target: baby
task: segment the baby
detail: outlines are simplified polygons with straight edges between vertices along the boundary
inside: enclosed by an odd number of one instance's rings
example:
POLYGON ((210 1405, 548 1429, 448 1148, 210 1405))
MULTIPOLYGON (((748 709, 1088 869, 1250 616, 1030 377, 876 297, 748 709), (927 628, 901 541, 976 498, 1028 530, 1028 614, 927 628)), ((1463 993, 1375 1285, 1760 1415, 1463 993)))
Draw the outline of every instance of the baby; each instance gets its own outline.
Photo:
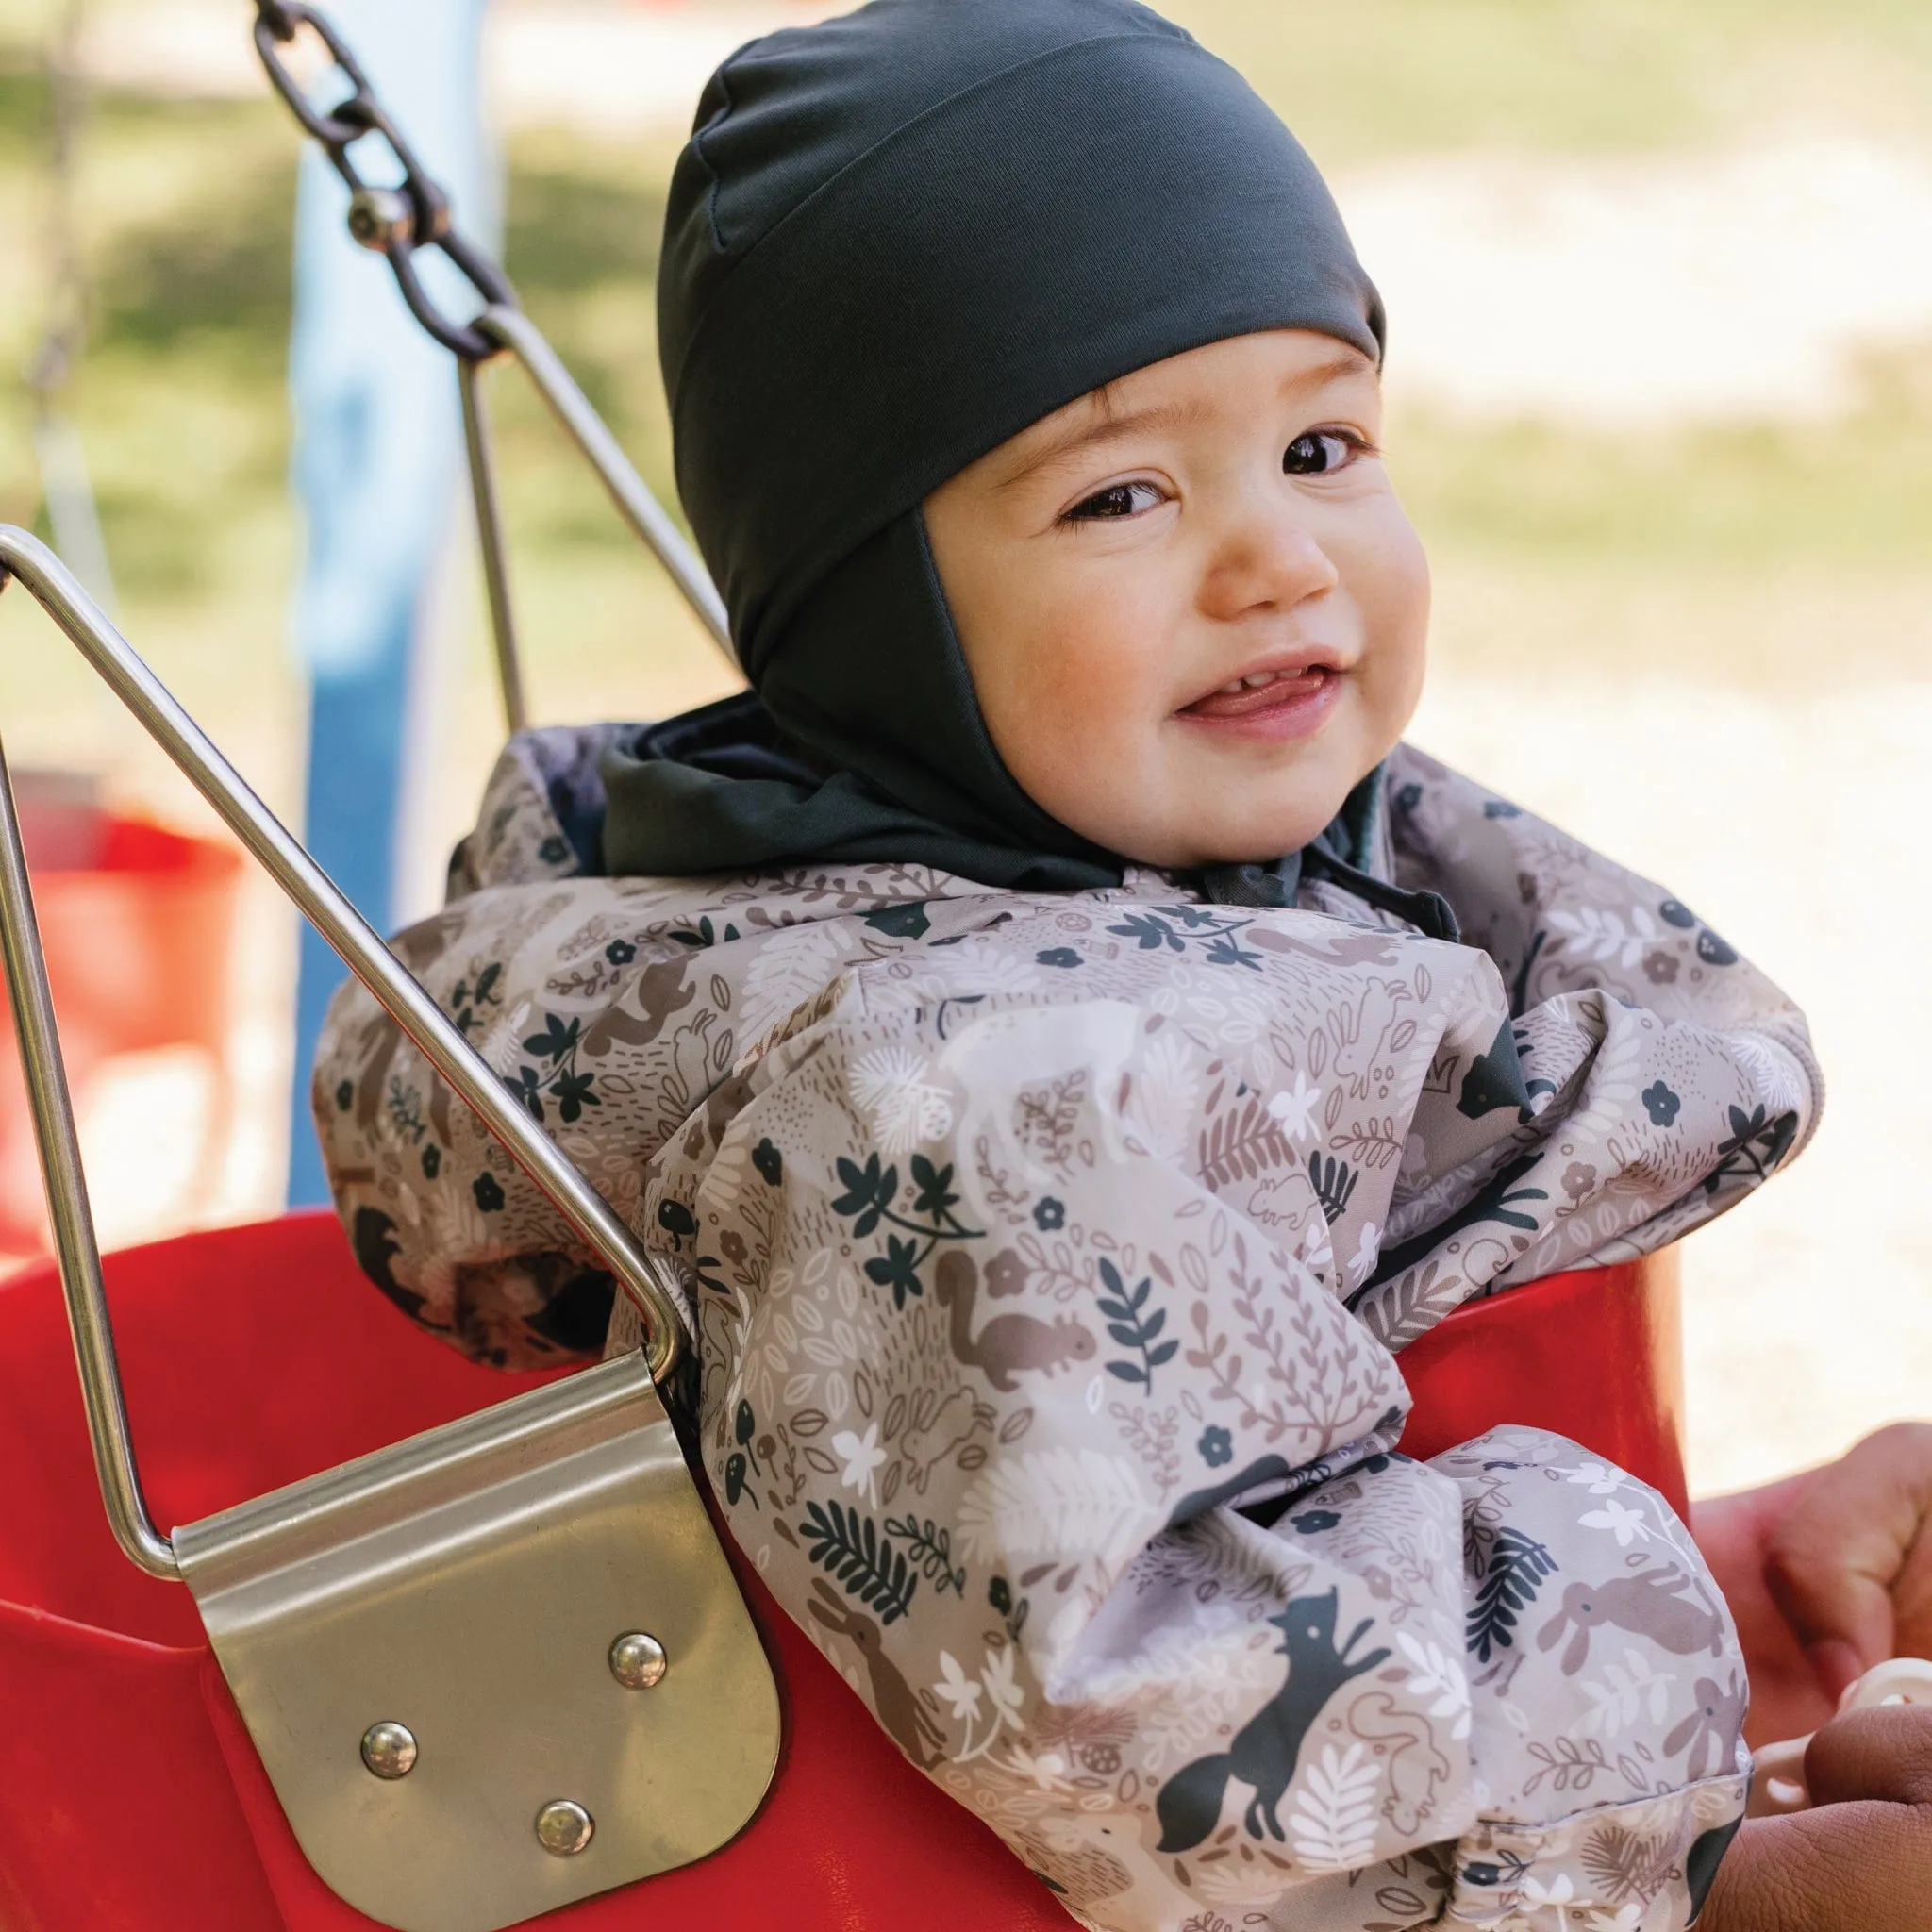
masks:
MULTIPOLYGON (((1909 1712, 1833 1724, 1813 1757, 1819 1795, 1883 1800, 1748 1827, 1741 1619, 1781 1732, 1822 1722, 1825 1693, 1894 1643, 1890 1596, 1923 1516, 1923 1442, 1892 1435, 1807 1483, 1719 1507, 1700 1524, 1720 1575, 1657 1493, 1558 1438, 1508 1424, 1426 1465, 1403 1457, 1402 1348, 1472 1296, 1660 1247, 1735 1203, 1810 1134, 1822 1088, 1792 1006, 1680 903, 1400 743, 1423 683, 1429 578, 1379 453, 1383 311, 1311 163, 1235 74, 1132 0, 880 0, 856 15, 754 42, 710 83, 673 186, 660 283, 660 337, 684 505, 727 602, 750 691, 664 724, 525 734, 503 756, 442 912, 396 943, 467 1033, 683 1284, 700 1351, 703 1457, 731 1531, 783 1605, 858 1681, 906 1757, 989 1823, 1087 1924, 1130 1932, 1232 1925, 1368 1932, 1437 1923, 1674 1932, 1700 1913, 1721 1929, 1924 1924, 1932 1753, 1909 1712)), ((315 1076, 320 1130, 358 1257, 408 1312, 485 1360, 551 1362, 604 1345, 612 1287, 364 994, 339 1000, 315 1076)))

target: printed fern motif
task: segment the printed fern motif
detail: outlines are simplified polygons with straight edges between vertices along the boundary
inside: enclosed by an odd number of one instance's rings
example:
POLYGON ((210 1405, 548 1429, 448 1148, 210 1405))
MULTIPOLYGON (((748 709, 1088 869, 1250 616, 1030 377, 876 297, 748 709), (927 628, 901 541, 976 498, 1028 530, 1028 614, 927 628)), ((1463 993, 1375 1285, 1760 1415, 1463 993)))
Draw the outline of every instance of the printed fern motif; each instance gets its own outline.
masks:
POLYGON ((806 1521, 797 1526, 808 1543, 808 1557, 833 1575, 846 1592, 877 1613, 881 1624, 887 1626, 908 1613, 918 1580, 904 1554, 894 1550, 882 1535, 874 1522, 853 1507, 808 1502, 806 1521))
POLYGON ((1102 1257, 1097 1264, 1107 1292, 1097 1300, 1098 1310, 1108 1321, 1108 1334, 1118 1345, 1138 1351, 1139 1361, 1109 1361, 1106 1368, 1118 1379, 1139 1385, 1151 1394, 1153 1371, 1172 1359, 1180 1347, 1177 1339, 1158 1340, 1165 1326, 1166 1311, 1157 1307, 1145 1313, 1151 1293, 1151 1277, 1145 1278, 1130 1291, 1111 1260, 1102 1257))
POLYGON ((1359 1173, 1341 1158, 1315 1150, 1310 1152, 1307 1162, 1310 1178, 1324 1218, 1332 1227, 1345 1213, 1359 1178, 1359 1173))
POLYGON ((1581 1857, 1584 1867, 1612 1907, 1622 1907, 1635 1898, 1647 1905, 1668 1880, 1674 1868, 1675 1845, 1670 1838, 1642 1838, 1619 1825, 1597 1830, 1587 1842, 1581 1857))
POLYGON ((1357 1740, 1340 1752, 1333 1744, 1324 1744, 1319 1762, 1308 1769, 1294 1794, 1288 1824, 1295 1853, 1304 1866, 1320 1871, 1353 1871, 1368 1865, 1374 1857, 1381 1770, 1357 1740))
POLYGON ((1513 1647, 1518 1614, 1535 1599, 1542 1582, 1559 1567, 1545 1546, 1514 1528, 1506 1526, 1499 1532, 1490 1553, 1485 1574, 1467 1622, 1467 1649, 1485 1664, 1491 1661, 1493 1649, 1513 1647))
POLYGON ((1252 1096, 1241 1109, 1220 1116, 1198 1139, 1199 1172, 1202 1181, 1212 1192, 1236 1182, 1255 1179, 1265 1171, 1291 1166, 1295 1158, 1286 1132, 1260 1098, 1252 1096))

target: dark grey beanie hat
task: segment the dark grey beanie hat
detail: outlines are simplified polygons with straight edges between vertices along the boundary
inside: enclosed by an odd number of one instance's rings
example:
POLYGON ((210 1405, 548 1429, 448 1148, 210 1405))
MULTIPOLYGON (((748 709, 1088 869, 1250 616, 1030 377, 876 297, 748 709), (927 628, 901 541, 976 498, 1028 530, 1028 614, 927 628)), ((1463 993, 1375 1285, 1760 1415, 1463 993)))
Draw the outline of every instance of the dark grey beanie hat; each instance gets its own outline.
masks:
POLYGON ((739 656, 758 695, 676 722, 607 758, 606 858, 613 871, 699 871, 805 856, 924 859, 998 884, 1076 885, 1118 875, 1119 863, 1047 816, 1012 781, 987 736, 926 543, 919 505, 941 482, 1026 425, 1098 386, 1186 350, 1236 335, 1289 326, 1326 332, 1380 361, 1383 313, 1316 169, 1285 127, 1233 70, 1134 0, 877 0, 852 15, 755 41, 725 62, 708 86, 672 185, 659 281, 659 338, 682 502, 728 608, 739 656))

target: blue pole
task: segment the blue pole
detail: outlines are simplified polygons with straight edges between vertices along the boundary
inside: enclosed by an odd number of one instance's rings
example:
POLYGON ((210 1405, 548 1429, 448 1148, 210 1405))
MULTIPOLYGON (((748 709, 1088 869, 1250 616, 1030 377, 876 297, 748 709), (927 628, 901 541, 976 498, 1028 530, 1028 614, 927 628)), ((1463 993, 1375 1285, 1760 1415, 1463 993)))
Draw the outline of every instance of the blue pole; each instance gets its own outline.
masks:
MULTIPOLYGON (((295 646, 311 692, 304 828, 323 867, 379 928, 393 924, 399 811, 411 679, 440 549, 446 535, 462 436, 453 360, 409 317, 384 261, 354 244, 345 231, 346 190, 312 146, 304 155, 298 191, 291 385, 295 425, 294 485, 305 517, 308 541, 293 618, 295 646)), ((449 192, 467 231, 488 242, 491 227, 480 113, 480 0, 331 0, 329 10, 425 166, 449 192)), ((326 1006, 344 973, 333 954, 305 924, 301 940, 288 1201, 296 1207, 328 1200, 308 1104, 308 1074, 326 1006)), ((433 293, 457 314, 468 313, 456 278, 437 279, 441 258, 418 258, 433 293)), ((369 178, 385 180, 380 156, 357 152, 369 178)))

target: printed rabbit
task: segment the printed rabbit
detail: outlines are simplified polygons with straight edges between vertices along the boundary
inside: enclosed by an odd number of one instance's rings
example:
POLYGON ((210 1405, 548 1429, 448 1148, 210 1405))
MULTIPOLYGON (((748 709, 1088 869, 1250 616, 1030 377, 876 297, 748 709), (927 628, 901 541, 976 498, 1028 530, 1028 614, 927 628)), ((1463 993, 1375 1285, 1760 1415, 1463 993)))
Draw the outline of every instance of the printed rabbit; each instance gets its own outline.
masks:
POLYGON ((1648 1638, 1674 1655, 1721 1657, 1729 1629, 1725 1618, 1699 1596, 1685 1596, 1693 1579, 1683 1572, 1667 1565, 1593 1585, 1576 1582, 1566 1589, 1560 1610, 1538 1635, 1541 1649, 1552 1650, 1574 1624, 1574 1632, 1560 1662, 1564 1674, 1574 1675, 1588 1661, 1591 1630, 1604 1625, 1648 1638))
POLYGON ((872 1704, 878 1722, 910 1760, 923 1770, 932 1770, 940 1760, 943 1734, 897 1668, 881 1651, 879 1626, 873 1619, 853 1609, 829 1584, 816 1579, 809 1609, 813 1619, 838 1635, 849 1638, 860 1653, 870 1679, 872 1704))

